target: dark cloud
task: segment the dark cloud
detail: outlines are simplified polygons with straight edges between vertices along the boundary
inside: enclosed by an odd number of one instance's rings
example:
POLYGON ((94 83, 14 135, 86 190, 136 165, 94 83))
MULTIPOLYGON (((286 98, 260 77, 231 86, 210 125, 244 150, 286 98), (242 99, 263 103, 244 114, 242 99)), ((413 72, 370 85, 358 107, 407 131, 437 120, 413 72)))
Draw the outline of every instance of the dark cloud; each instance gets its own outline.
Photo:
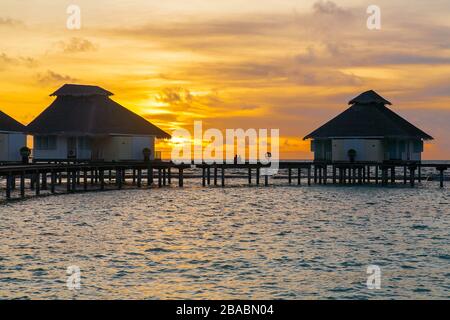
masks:
POLYGON ((22 66, 30 68, 36 67, 38 63, 37 62, 34 58, 25 56, 13 57, 3 52, 1 53, 0 54, 0 68, 5 68, 13 66, 22 66))
MULTIPOLYGON (((183 70, 182 74, 189 74, 190 79, 206 82, 210 81, 216 83, 217 82, 231 86, 260 87, 268 87, 276 85, 303 85, 307 86, 324 85, 333 85, 337 86, 352 85, 360 85, 364 80, 352 74, 347 74, 332 68, 325 68, 313 65, 311 66, 296 60, 294 57, 277 60, 271 60, 257 63, 251 62, 205 63, 201 63, 193 65, 189 65, 186 70, 183 70), (216 77, 220 74, 220 78, 216 77)), ((176 73, 170 78, 177 78, 176 73)))
POLYGON ((189 90, 185 89, 181 87, 177 87, 173 88, 166 88, 162 89, 161 93, 158 95, 157 100, 165 103, 172 104, 189 104, 192 102, 193 98, 189 90))
POLYGON ((39 83, 44 84, 60 84, 77 82, 79 80, 75 78, 68 75, 65 75, 57 73, 51 70, 47 70, 47 72, 37 74, 37 79, 39 83))
POLYGON ((14 27, 17 26, 23 25, 23 23, 21 21, 7 17, 0 17, 0 26, 14 27))
POLYGON ((76 53, 93 51, 97 50, 97 46, 93 43, 90 41, 86 39, 75 37, 74 37, 67 41, 58 41, 57 46, 61 48, 65 53, 76 53))
POLYGON ((351 11, 342 7, 338 6, 337 4, 332 1, 327 1, 322 0, 315 2, 313 5, 313 10, 315 14, 336 15, 334 16, 344 17, 348 17, 352 15, 351 11))
POLYGON ((405 52, 403 53, 390 53, 382 54, 375 56, 371 58, 371 62, 378 65, 395 64, 395 65, 408 64, 427 64, 434 65, 438 64, 441 65, 446 64, 450 64, 450 57, 435 56, 431 55, 424 55, 405 52))

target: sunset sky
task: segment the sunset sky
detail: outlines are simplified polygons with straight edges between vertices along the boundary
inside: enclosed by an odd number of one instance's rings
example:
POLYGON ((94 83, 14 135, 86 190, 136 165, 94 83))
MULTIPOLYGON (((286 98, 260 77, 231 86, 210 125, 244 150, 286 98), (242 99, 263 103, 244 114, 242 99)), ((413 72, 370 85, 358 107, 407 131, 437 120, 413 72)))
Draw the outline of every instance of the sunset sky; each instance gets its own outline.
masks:
POLYGON ((48 95, 65 83, 94 84, 113 92, 113 99, 169 132, 180 127, 191 129, 194 120, 203 120, 204 128, 280 128, 282 158, 297 159, 311 158, 308 143, 302 140, 303 136, 345 109, 349 100, 363 91, 373 89, 393 103, 392 109, 434 137, 434 141, 426 146, 425 159, 450 159, 450 0, 353 0, 337 1, 263 0, 141 0, 129 1, 107 0, 0 0, 0 109, 26 125, 54 100, 48 95), (382 30, 367 30, 367 6, 377 4, 382 12, 382 30), (81 30, 66 29, 67 8, 72 3, 81 7, 81 30))

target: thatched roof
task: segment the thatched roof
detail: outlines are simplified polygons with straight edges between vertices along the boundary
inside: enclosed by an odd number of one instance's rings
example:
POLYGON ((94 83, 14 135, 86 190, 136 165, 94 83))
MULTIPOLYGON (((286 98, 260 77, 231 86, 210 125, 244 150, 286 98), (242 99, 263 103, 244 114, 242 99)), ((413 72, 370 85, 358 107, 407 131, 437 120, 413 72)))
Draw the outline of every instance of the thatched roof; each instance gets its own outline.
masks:
POLYGON ((69 85, 65 85, 54 93, 57 97, 53 103, 26 127, 31 134, 57 134, 80 135, 108 135, 112 134, 121 135, 151 135, 161 138, 170 138, 170 135, 138 115, 132 112, 109 98, 111 93, 99 87, 91 86, 69 85))
POLYGON ((50 95, 51 96, 92 96, 98 95, 105 96, 111 96, 114 94, 98 86, 84 85, 66 84, 50 95))
POLYGON ((353 99, 349 102, 352 106, 328 122, 303 138, 304 140, 309 139, 337 137, 373 137, 396 138, 405 138, 431 140, 432 137, 409 122, 385 106, 391 103, 373 91, 367 91, 353 99))
POLYGON ((389 101, 380 96, 379 94, 372 90, 369 90, 359 95, 353 99, 349 101, 348 105, 352 105, 356 103, 362 104, 366 104, 377 103, 385 105, 393 105, 389 101))
POLYGON ((27 131, 26 127, 11 117, 4 113, 0 111, 0 132, 19 132, 23 133, 27 132, 27 131))

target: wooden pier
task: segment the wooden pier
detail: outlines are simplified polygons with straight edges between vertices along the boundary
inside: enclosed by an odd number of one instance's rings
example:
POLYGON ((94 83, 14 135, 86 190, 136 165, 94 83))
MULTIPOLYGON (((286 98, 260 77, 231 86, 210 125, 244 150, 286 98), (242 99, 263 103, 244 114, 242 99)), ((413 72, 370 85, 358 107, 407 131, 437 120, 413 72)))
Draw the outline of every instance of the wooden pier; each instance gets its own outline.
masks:
MULTIPOLYGON (((149 162, 116 162, 109 163, 103 162, 77 162, 39 163, 24 165, 6 165, 0 166, 0 179, 5 181, 2 185, 6 200, 24 198, 31 195, 41 195, 42 190, 47 190, 46 194, 67 193, 121 189, 127 186, 132 186, 138 188, 163 187, 172 184, 173 180, 177 180, 178 186, 184 187, 185 169, 192 169, 192 165, 177 165, 171 162, 157 161, 149 162)), ((412 188, 417 183, 421 183, 425 178, 422 173, 424 168, 433 169, 438 178, 440 187, 444 187, 444 172, 450 168, 450 164, 412 163, 405 162, 376 164, 372 163, 334 163, 312 162, 279 162, 279 171, 287 174, 270 176, 263 174, 268 165, 243 163, 239 164, 199 164, 194 167, 201 170, 201 182, 204 187, 212 185, 224 187, 228 179, 236 179, 237 175, 227 175, 228 171, 239 171, 239 178, 246 178, 249 185, 269 185, 271 179, 285 179, 289 185, 316 184, 325 185, 329 184, 342 185, 365 185, 370 184, 384 186, 396 184, 409 184, 412 188)))

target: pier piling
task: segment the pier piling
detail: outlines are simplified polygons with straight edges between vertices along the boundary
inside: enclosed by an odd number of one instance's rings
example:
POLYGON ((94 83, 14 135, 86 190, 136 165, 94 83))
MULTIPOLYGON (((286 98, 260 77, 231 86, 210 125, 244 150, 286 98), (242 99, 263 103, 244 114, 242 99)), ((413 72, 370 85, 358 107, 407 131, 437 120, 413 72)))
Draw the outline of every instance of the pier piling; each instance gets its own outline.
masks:
MULTIPOLYGON (((3 197, 7 200, 17 197, 25 199, 27 188, 34 191, 35 195, 59 193, 63 189, 56 186, 65 183, 67 193, 82 191, 105 190, 107 186, 115 185, 117 189, 121 189, 125 186, 134 186, 141 189, 143 183, 143 179, 147 178, 147 186, 152 187, 154 170, 157 170, 159 188, 171 183, 172 177, 172 169, 178 169, 178 186, 183 188, 185 176, 183 170, 191 167, 191 165, 178 165, 162 161, 148 163, 71 163, 61 164, 0 166, 0 176, 4 182, 5 190, 3 197), (111 182, 105 183, 111 176, 111 182), (48 188, 49 192, 42 192, 48 188), (94 184, 90 189, 89 184, 94 184), (112 177, 113 172, 116 178, 112 177)), ((380 184, 384 186, 397 183, 408 184, 414 188, 417 180, 420 184, 422 177, 422 168, 434 168, 438 174, 430 175, 430 181, 438 179, 440 188, 444 188, 445 172, 450 165, 412 162, 386 163, 379 164, 355 163, 318 163, 280 162, 281 177, 273 177, 274 181, 281 178, 287 179, 287 184, 293 185, 293 173, 297 175, 297 186, 302 184, 302 178, 306 178, 309 187, 314 180, 318 184, 366 184, 380 184), (302 176, 302 169, 308 171, 302 176), (329 165, 331 165, 330 172, 328 172, 329 165), (287 173, 287 178, 283 173, 287 173)), ((260 185, 261 173, 264 177, 264 187, 269 185, 268 167, 264 164, 238 163, 240 164, 206 164, 198 165, 202 172, 202 186, 211 185, 214 178, 214 185, 218 186, 218 179, 221 179, 221 186, 225 187, 226 169, 246 170, 243 178, 248 179, 248 184, 260 185), (217 176, 220 168, 221 176, 217 176)), ((242 174, 229 176, 232 178, 242 178, 242 174)))

